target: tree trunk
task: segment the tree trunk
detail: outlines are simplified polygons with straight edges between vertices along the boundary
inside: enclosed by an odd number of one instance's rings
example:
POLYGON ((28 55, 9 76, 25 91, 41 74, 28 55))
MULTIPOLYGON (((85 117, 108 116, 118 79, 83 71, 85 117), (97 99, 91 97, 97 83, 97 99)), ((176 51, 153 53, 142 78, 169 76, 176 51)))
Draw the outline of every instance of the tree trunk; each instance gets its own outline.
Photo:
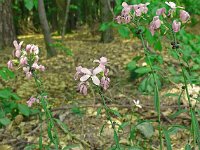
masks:
POLYGON ((5 1, 0 1, 0 49, 1 49, 6 46, 11 46, 13 42, 16 38, 15 28, 14 27, 13 17, 12 6, 11 8, 12 4, 12 1, 10 0, 3 0, 5 1))
POLYGON ((64 41, 64 37, 66 32, 66 27, 68 19, 69 11, 70 5, 70 1, 72 0, 67 0, 67 6, 65 14, 65 17, 63 25, 62 36, 62 41, 64 41))
POLYGON ((47 54, 48 57, 52 57, 56 55, 56 51, 55 50, 51 45, 53 43, 50 32, 49 26, 47 21, 45 9, 43 0, 38 0, 38 10, 39 16, 41 27, 43 31, 45 43, 46 44, 47 54))
MULTIPOLYGON (((112 21, 113 17, 112 13, 111 13, 109 5, 110 1, 111 0, 100 0, 101 4, 101 19, 102 23, 104 22, 108 22, 112 21)), ((113 36, 113 32, 111 28, 107 29, 106 31, 102 32, 101 36, 101 40, 103 43, 107 43, 111 42, 114 38, 113 36)))

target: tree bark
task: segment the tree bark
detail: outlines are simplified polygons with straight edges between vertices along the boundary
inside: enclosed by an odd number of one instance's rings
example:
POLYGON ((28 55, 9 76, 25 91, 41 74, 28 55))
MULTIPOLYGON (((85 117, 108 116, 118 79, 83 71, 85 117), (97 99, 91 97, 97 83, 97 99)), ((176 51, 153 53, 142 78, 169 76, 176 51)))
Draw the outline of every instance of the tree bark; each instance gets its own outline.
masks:
MULTIPOLYGON (((110 1, 111 0, 100 0, 101 4, 101 19, 102 23, 104 22, 108 22, 112 21, 113 17, 111 12, 110 9, 109 5, 110 1)), ((102 32, 101 37, 101 41, 104 43, 108 43, 112 41, 114 39, 113 34, 113 30, 110 28, 106 30, 107 31, 102 32)))
POLYGON ((1 49, 6 46, 11 46, 13 42, 16 38, 16 35, 14 25, 13 18, 12 5, 12 1, 10 0, 3 0, 5 1, 0 1, 0 49, 1 49))
POLYGON ((43 0, 38 0, 38 10, 41 27, 44 35, 45 44, 46 44, 47 53, 47 57, 52 57, 56 55, 56 53, 55 49, 51 46, 53 42, 51 36, 49 27, 46 15, 44 4, 43 0))
POLYGON ((64 41, 64 37, 66 32, 66 27, 68 19, 69 14, 70 2, 72 0, 67 0, 67 6, 65 14, 65 17, 63 25, 62 36, 62 41, 64 41))

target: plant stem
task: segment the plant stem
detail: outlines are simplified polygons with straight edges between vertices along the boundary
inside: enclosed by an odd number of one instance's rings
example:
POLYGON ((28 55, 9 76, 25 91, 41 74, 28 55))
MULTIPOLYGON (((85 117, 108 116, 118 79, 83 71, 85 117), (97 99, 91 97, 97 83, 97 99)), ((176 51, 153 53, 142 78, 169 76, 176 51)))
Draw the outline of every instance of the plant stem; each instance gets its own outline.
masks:
MULTIPOLYGON (((195 114, 193 109, 192 106, 189 93, 187 83, 187 79, 185 74, 183 65, 181 61, 180 55, 179 55, 177 46, 176 33, 175 34, 172 30, 173 39, 175 46, 175 51, 178 57, 179 64, 180 64, 182 75, 184 79, 184 85, 186 92, 187 99, 189 104, 190 115, 192 115, 193 112, 195 114)), ((192 131, 193 129, 192 133, 193 137, 194 147, 196 147, 196 143, 195 139, 196 141, 194 130, 195 127, 194 127, 192 122, 192 131)), ((192 116, 191 118, 193 119, 192 116)))
POLYGON ((155 89, 154 97, 158 103, 157 104, 155 107, 157 111, 158 116, 159 130, 160 147, 160 150, 162 150, 162 134, 161 119, 160 104, 159 91, 155 75, 155 71, 154 70, 150 59, 148 55, 149 54, 148 50, 144 41, 144 38, 142 32, 138 35, 140 35, 140 39, 142 43, 145 53, 146 56, 149 62, 149 66, 150 66, 153 77, 154 83, 155 83, 155 87, 154 91, 155 89))
MULTIPOLYGON (((44 91, 42 85, 42 83, 35 72, 33 72, 33 76, 37 87, 41 96, 42 96, 40 100, 43 108, 44 109, 47 121, 49 121, 51 129, 49 130, 52 130, 52 128, 55 134, 55 140, 53 136, 53 139, 51 139, 53 142, 55 146, 56 150, 60 149, 59 148, 59 144, 58 135, 56 129, 54 127, 54 121, 51 113, 48 107, 48 103, 45 99, 43 95, 42 95, 44 91)), ((42 140, 41 138, 40 145, 42 144, 42 140)), ((40 117, 41 119, 41 116, 40 117)), ((42 134, 42 131, 41 132, 42 134)))
MULTIPOLYGON (((111 124, 114 131, 114 133, 118 134, 117 133, 117 132, 115 128, 115 124, 112 120, 111 116, 110 115, 110 109, 106 104, 105 98, 100 88, 98 88, 99 94, 101 97, 102 103, 104 108, 106 112, 107 121, 108 120, 109 120, 111 124)), ((116 147, 116 148, 120 149, 119 141, 115 139, 116 147)), ((119 139, 118 135, 117 134, 117 139, 119 139)))

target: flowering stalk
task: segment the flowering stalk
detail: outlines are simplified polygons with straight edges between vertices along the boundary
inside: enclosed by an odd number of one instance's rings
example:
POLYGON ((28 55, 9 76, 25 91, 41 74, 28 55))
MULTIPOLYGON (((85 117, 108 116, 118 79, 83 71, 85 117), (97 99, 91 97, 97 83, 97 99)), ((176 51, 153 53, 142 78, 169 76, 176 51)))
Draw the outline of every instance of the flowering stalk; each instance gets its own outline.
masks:
MULTIPOLYGON (((35 82, 36 85, 39 92, 37 95, 37 97, 32 97, 27 101, 27 105, 30 107, 36 102, 41 104, 43 110, 44 110, 48 126, 48 136, 50 140, 51 144, 53 142, 57 150, 59 149, 59 142, 57 133, 55 127, 54 129, 55 124, 50 110, 49 109, 49 105, 47 99, 47 95, 45 94, 42 82, 38 76, 38 72, 41 71, 45 71, 45 67, 41 65, 38 65, 39 58, 38 53, 39 55, 39 49, 36 45, 30 44, 26 45, 25 49, 22 48, 23 41, 18 44, 17 41, 14 41, 13 43, 15 47, 15 51, 14 49, 13 54, 14 59, 9 61, 8 62, 7 64, 9 69, 14 69, 14 65, 18 65, 18 69, 23 68, 23 72, 25 73, 27 79, 29 79, 34 78, 35 82)), ((42 125, 41 128, 39 142, 39 149, 43 149, 42 139, 42 135, 43 131, 42 130, 42 125)), ((40 122, 42 122, 42 113, 40 112, 39 114, 40 122)))
MULTIPOLYGON (((116 149, 120 149, 119 139, 115 125, 117 124, 112 120, 111 113, 113 113, 112 109, 111 109, 106 105, 106 101, 105 97, 103 93, 105 91, 109 88, 110 80, 110 79, 108 76, 109 70, 106 66, 107 62, 107 58, 103 57, 101 57, 100 60, 95 60, 93 61, 98 63, 100 64, 96 67, 94 67, 91 69, 83 68, 82 66, 76 67, 76 71, 77 71, 74 77, 75 80, 79 79, 80 81, 80 83, 78 85, 78 89, 77 89, 81 94, 86 95, 87 95, 88 91, 88 89, 87 91, 88 86, 93 87, 97 91, 101 98, 101 102, 102 106, 101 108, 104 108, 106 115, 107 119, 111 124, 114 131, 114 138, 116 146, 116 149), (90 86, 90 84, 92 85, 94 86, 90 86), (102 79, 99 79, 100 78, 102 79)), ((94 92, 93 90, 92 92, 94 92)))
POLYGON ((115 149, 120 149, 119 139, 116 128, 115 129, 116 124, 112 119, 111 114, 110 116, 111 109, 106 105, 106 101, 103 93, 101 89, 99 88, 98 87, 99 94, 101 97, 102 103, 101 103, 105 111, 107 119, 110 123, 114 132, 114 138, 116 146, 115 149))
POLYGON ((160 146, 160 150, 162 150, 162 133, 161 118, 160 103, 159 91, 157 81, 155 75, 155 70, 154 70, 150 59, 149 56, 148 47, 147 49, 146 45, 144 41, 144 38, 142 32, 139 33, 140 39, 141 40, 144 50, 146 58, 147 57, 151 71, 153 78, 155 86, 154 96, 154 100, 156 104, 155 103, 155 108, 157 112, 158 117, 159 131, 160 146))

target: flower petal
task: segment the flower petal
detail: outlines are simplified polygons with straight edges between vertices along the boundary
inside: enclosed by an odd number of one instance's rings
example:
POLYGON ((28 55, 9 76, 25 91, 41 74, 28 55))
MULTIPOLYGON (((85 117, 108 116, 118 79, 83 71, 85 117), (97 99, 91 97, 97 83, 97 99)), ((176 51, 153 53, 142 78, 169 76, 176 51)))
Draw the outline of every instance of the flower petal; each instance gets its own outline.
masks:
POLYGON ((92 74, 90 70, 86 68, 82 68, 81 71, 81 72, 85 74, 90 75, 92 74))
POLYGON ((129 5, 125 2, 123 2, 122 5, 123 7, 127 7, 129 5))
POLYGON ((81 81, 83 82, 88 80, 90 77, 90 75, 85 75, 81 77, 80 80, 81 81))
POLYGON ((94 76, 95 75, 103 71, 104 70, 100 67, 95 68, 93 71, 94 76))
POLYGON ((98 86, 100 85, 100 81, 97 76, 91 76, 93 83, 98 86))

